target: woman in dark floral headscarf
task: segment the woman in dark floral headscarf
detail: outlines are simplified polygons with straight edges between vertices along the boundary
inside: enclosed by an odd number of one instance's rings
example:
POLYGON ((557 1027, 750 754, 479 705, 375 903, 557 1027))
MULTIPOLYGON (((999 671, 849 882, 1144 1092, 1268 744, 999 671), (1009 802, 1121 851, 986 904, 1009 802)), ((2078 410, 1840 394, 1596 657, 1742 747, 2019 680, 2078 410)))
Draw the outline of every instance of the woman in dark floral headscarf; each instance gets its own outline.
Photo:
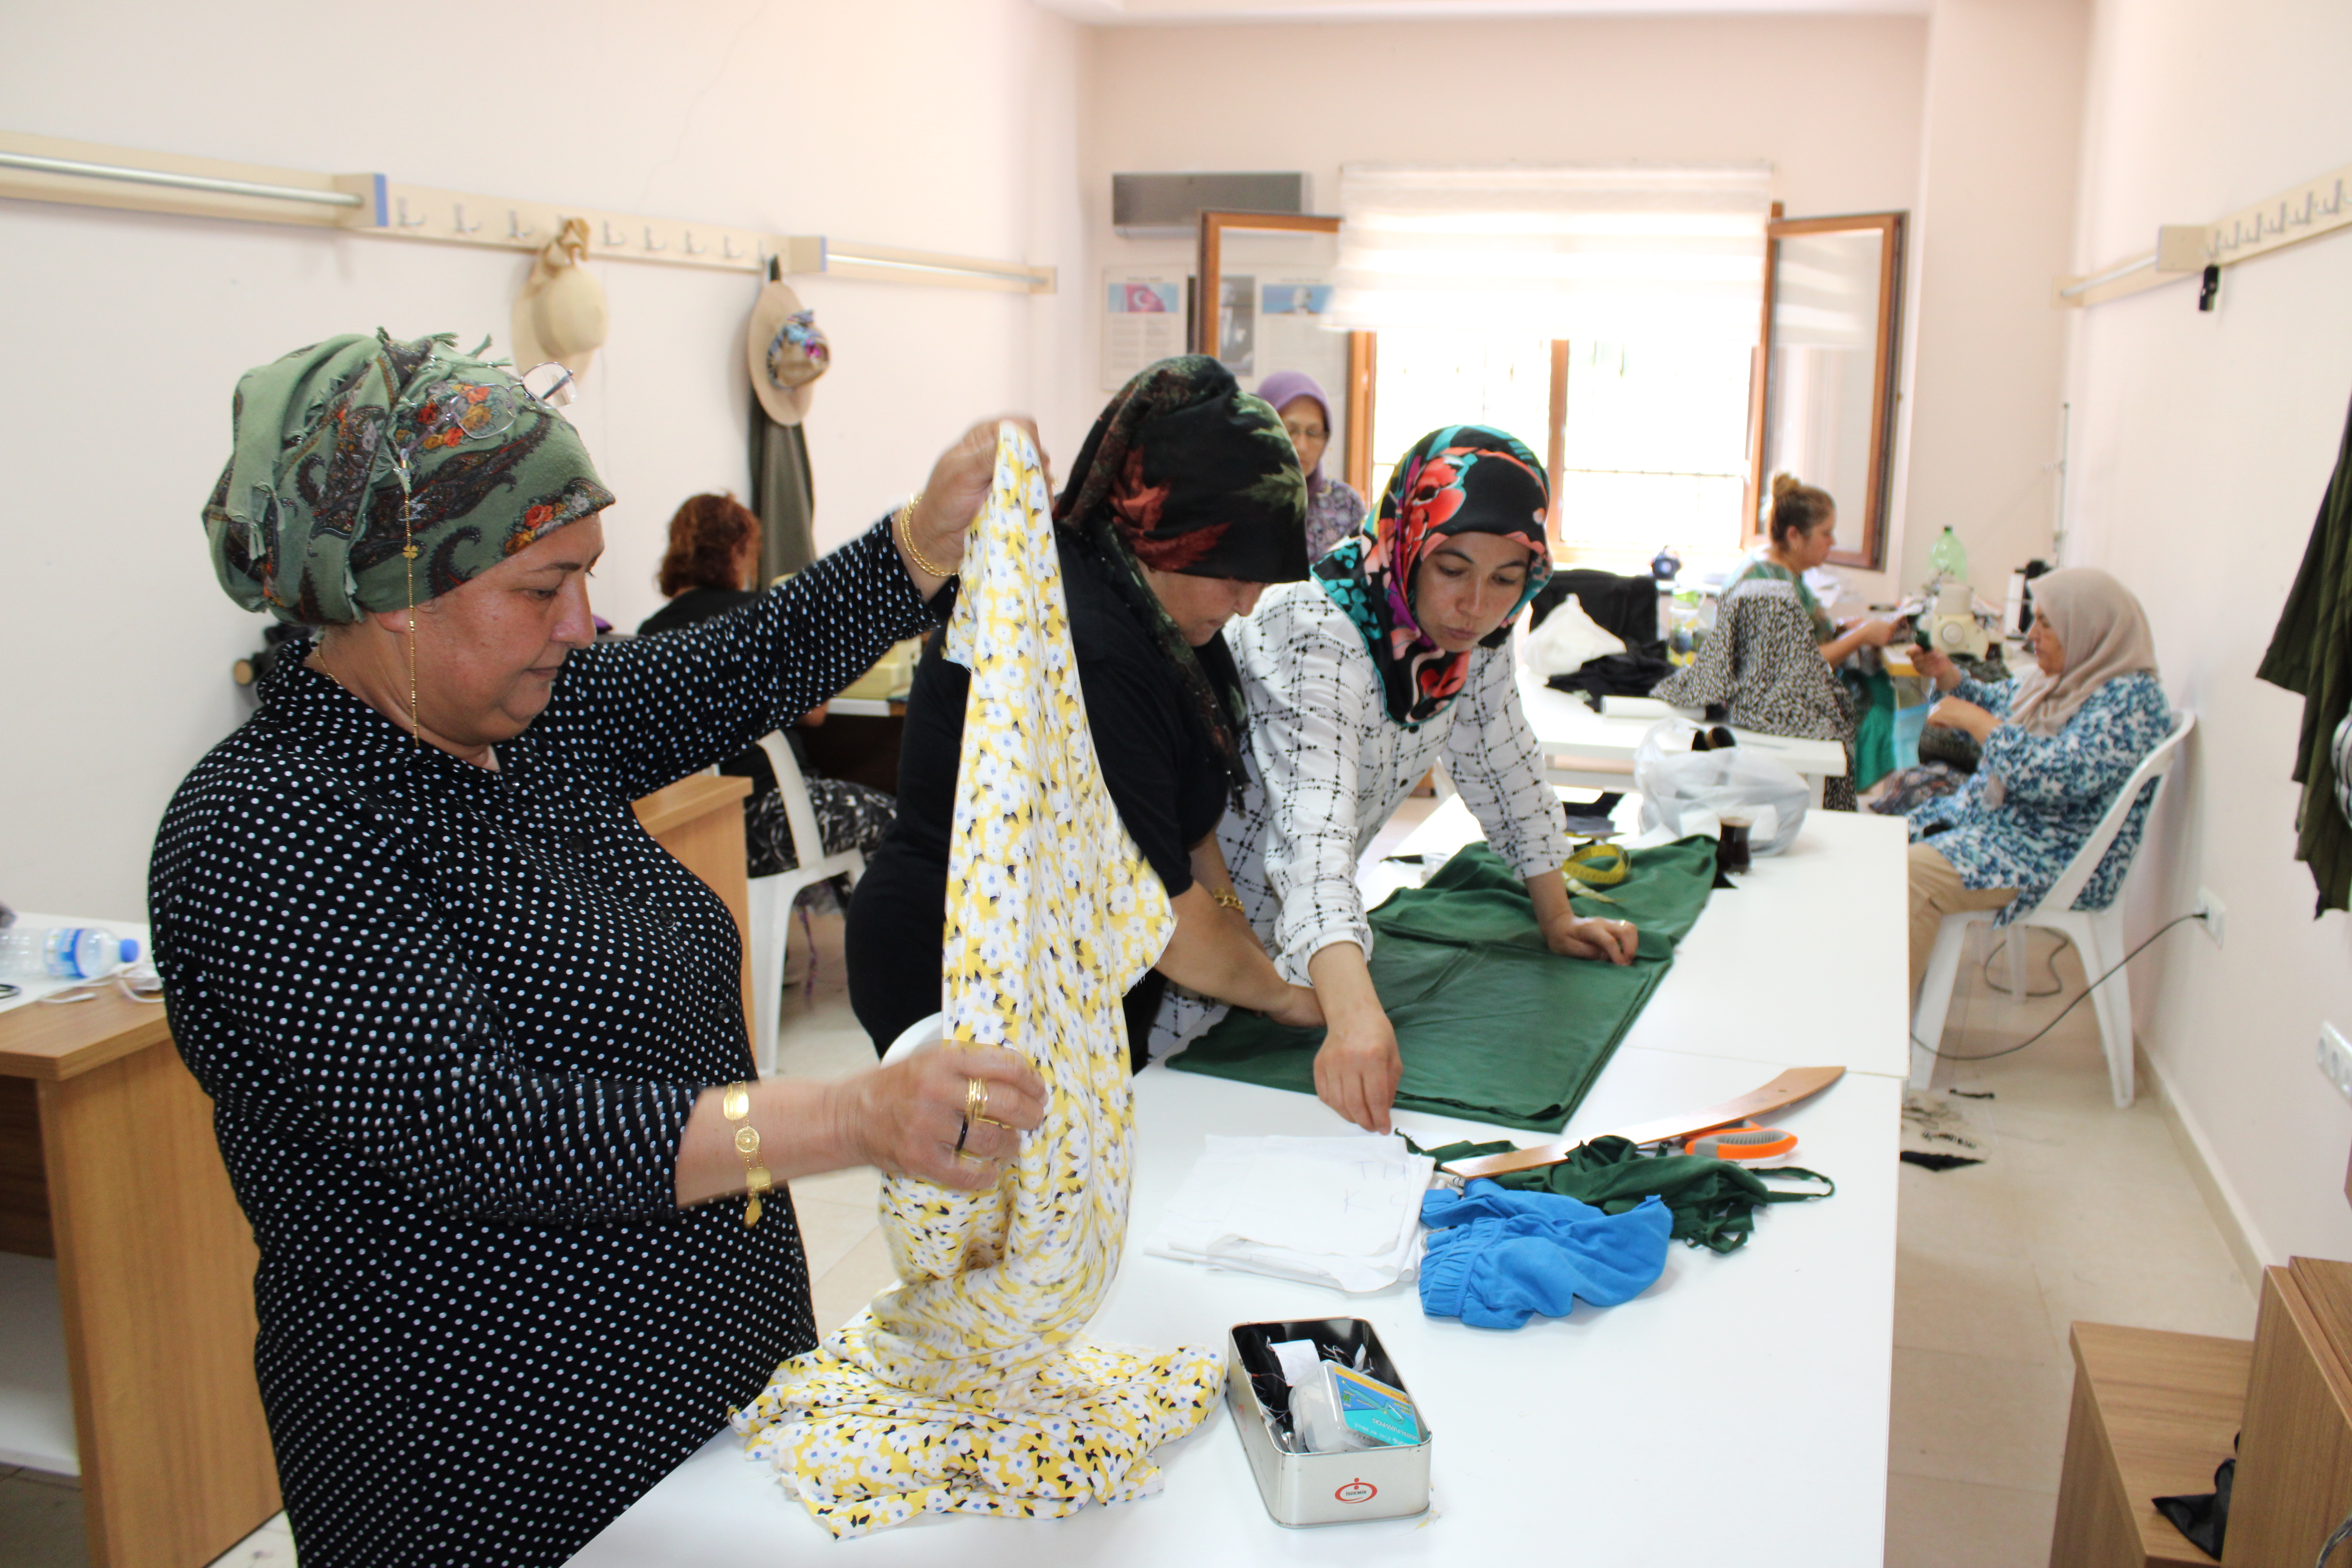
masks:
MULTIPOLYGON (((1218 634, 1231 616, 1248 614, 1265 585, 1305 579, 1304 479, 1278 416, 1212 358, 1186 355, 1156 363, 1132 379, 1099 416, 1055 507, 1071 633, 1097 755, 1123 823, 1171 894, 1179 923, 1159 966, 1127 998, 1131 1045, 1138 1054, 1167 976, 1233 1003, 1299 1022, 1319 1022, 1309 991, 1280 981, 1264 950, 1224 906, 1233 895, 1213 833, 1229 802, 1240 799, 1248 716, 1231 655, 1218 634)), ((902 742, 898 822, 855 889, 846 932, 851 1001, 878 1051, 939 1007, 950 829, 969 678, 932 643, 916 671, 902 742)))
POLYGON ((908 509, 733 615, 655 639, 595 644, 584 579, 601 552, 604 490, 572 426, 508 371, 437 339, 376 336, 334 338, 249 372, 236 389, 233 455, 204 514, 216 576, 236 602, 319 631, 284 646, 253 716, 190 773, 160 826, 150 900, 173 1040, 209 1097, 224 1160, 257 1243, 256 1369, 292 1532, 306 1565, 562 1564, 759 1393, 776 1363, 815 1344, 805 1258, 785 1184, 793 1176, 874 1163, 960 1187, 989 1184, 1016 1132, 961 1124, 970 1076, 990 1079, 992 1118, 1034 1127, 1043 1085, 1011 1052, 945 1055, 830 1083, 757 1077, 744 1026, 738 929, 717 896, 644 833, 631 800, 705 768, 830 695, 931 617, 927 605, 992 479, 995 425, 979 426, 934 467, 922 507, 908 509))
MULTIPOLYGON (((1370 926, 1354 875, 1359 858, 1430 767, 1442 762, 1496 852, 1523 876, 1548 946, 1565 956, 1629 963, 1637 933, 1626 922, 1578 918, 1568 901, 1562 821, 1520 706, 1509 639, 1514 620, 1549 574, 1548 488, 1541 465, 1516 437, 1481 426, 1453 426, 1429 433, 1398 461, 1375 518, 1321 558, 1309 583, 1276 589, 1231 638, 1253 718, 1251 746, 1263 788, 1220 827, 1219 840, 1247 917, 1286 978, 1310 983, 1329 1026, 1314 1065, 1318 1097, 1360 1125, 1385 1132, 1402 1065, 1394 1035, 1369 975, 1370 926)), ((1213 999, 1173 993, 1153 1028, 1154 1052, 1176 1050, 1223 1016, 1213 999)))

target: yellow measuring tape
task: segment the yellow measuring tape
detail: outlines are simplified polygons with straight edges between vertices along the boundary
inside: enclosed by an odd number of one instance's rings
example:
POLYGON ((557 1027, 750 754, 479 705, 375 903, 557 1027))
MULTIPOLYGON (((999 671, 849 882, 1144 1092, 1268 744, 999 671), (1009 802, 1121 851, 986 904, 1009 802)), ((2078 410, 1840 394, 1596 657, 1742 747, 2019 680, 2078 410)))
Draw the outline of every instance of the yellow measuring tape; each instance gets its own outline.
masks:
POLYGON ((1622 882, 1630 873, 1631 852, 1617 845, 1591 840, 1577 847, 1563 862, 1562 871, 1571 892, 1610 902, 1616 901, 1598 889, 1622 882))

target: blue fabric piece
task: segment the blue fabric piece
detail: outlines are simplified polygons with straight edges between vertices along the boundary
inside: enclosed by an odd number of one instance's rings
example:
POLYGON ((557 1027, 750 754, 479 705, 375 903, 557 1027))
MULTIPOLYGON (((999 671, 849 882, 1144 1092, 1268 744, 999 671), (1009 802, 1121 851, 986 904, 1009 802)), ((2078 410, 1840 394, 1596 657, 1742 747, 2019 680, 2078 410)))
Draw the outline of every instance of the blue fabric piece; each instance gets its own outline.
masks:
POLYGON ((1555 1193, 1507 1191, 1489 1179, 1472 1180, 1462 1193, 1433 1190, 1423 1198, 1423 1221, 1430 1229, 1420 1273, 1420 1291, 1425 1312, 1484 1328, 1519 1329, 1531 1315, 1566 1316, 1578 1296, 1596 1306, 1616 1306, 1642 1293, 1661 1275, 1675 1216, 1655 1194, 1618 1215, 1555 1193))

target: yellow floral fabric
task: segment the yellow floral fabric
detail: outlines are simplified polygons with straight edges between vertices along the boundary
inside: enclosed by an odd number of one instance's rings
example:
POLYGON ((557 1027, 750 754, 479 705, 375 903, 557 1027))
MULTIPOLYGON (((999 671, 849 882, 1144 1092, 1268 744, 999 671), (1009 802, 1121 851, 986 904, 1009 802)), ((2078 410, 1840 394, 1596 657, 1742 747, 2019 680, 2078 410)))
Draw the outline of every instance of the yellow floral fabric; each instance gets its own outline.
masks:
POLYGON ((944 954, 949 1038, 1015 1049, 1028 1057, 1050 1090, 1044 1121, 994 1189, 970 1194, 901 1175, 884 1182, 880 1215, 900 1282, 812 1352, 787 1362, 735 1425, 835 1536, 858 1535, 930 1511, 1051 1518, 1159 1490, 1152 1450, 1199 1424, 1223 1388, 1220 1352, 1188 1347, 1159 1354, 1095 1344, 1081 1332, 1112 1284, 1123 1243, 1131 1176, 1132 1112, 1122 995, 1157 959, 1174 926, 1167 893, 1120 823, 1096 762, 1072 647, 1043 468, 1027 436, 1010 425, 1001 434, 993 493, 970 540, 946 651, 972 672, 957 785, 944 954))

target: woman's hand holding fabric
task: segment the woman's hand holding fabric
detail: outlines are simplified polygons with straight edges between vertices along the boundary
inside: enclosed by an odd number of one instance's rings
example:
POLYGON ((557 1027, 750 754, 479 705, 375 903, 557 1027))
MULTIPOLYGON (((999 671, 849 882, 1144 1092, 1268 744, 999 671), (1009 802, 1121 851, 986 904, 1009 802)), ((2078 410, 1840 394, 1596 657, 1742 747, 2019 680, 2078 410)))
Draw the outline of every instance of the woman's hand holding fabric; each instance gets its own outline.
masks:
POLYGON ((950 1187, 975 1190, 990 1186, 1018 1153, 1021 1133, 1036 1128, 1042 1119, 1046 1090, 1025 1058, 1004 1048, 947 1044, 848 1080, 843 1085, 846 1129, 861 1160, 888 1173, 908 1173, 950 1187), (982 1083, 986 1095, 984 1117, 966 1120, 971 1082, 982 1083))
POLYGON ((1938 701, 1927 719, 1927 724, 1964 731, 1981 742, 1989 737, 2000 721, 1994 715, 1976 704, 1957 697, 1947 697, 1938 701))
POLYGON ((1393 1030, 1384 1014, 1376 1008, 1331 1026, 1314 1060, 1314 1071, 1318 1099, 1356 1124, 1379 1134, 1391 1131, 1390 1112, 1402 1074, 1402 1062, 1393 1030))
POLYGON ((1008 415, 976 423, 939 458, 920 494, 919 500, 907 524, 914 549, 910 555, 904 540, 899 544, 909 572, 928 595, 939 580, 910 556, 919 553, 926 563, 952 572, 962 563, 966 532, 989 498, 994 479, 999 425, 1008 420, 1023 428, 1044 454, 1034 420, 1024 416, 1008 415))
POLYGON ((1885 647, 1893 637, 1899 625, 1895 620, 1867 617, 1853 617, 1841 624, 1840 631, 1853 636, 1858 646, 1885 647))
MULTIPOLYGON (((904 1061, 836 1081, 774 1078, 753 1085, 747 1123, 760 1132, 759 1159, 776 1183, 865 1163, 966 1190, 989 1186, 1018 1151, 1020 1134, 1039 1125, 1044 1107, 1045 1086, 1024 1058, 1004 1048, 948 1047, 919 1051, 904 1061), (975 1079, 986 1086, 985 1117, 963 1130, 970 1087, 975 1079), (961 1133, 963 1157, 955 1152, 961 1133)), ((705 1089, 696 1101, 678 1149, 675 1176, 676 1202, 683 1208, 744 1191, 745 1175, 721 1102, 723 1089, 705 1089)))
POLYGON ((1919 674, 1930 677, 1938 690, 1948 693, 1959 685, 1964 675, 1949 657, 1938 649, 1922 647, 1913 649, 1911 659, 1914 668, 1919 674))
POLYGON ((1374 1132, 1386 1133, 1391 1130, 1390 1113, 1402 1069, 1393 1028, 1379 1001, 1363 949, 1350 941, 1323 946, 1308 962, 1317 994, 1329 1026, 1314 1062, 1318 1098, 1351 1121, 1374 1132))
POLYGON ((1631 922, 1594 918, 1580 918, 1571 914, 1545 921, 1542 929, 1549 948, 1557 954, 1588 960, 1602 960, 1622 965, 1631 962, 1638 947, 1638 931, 1631 922))

